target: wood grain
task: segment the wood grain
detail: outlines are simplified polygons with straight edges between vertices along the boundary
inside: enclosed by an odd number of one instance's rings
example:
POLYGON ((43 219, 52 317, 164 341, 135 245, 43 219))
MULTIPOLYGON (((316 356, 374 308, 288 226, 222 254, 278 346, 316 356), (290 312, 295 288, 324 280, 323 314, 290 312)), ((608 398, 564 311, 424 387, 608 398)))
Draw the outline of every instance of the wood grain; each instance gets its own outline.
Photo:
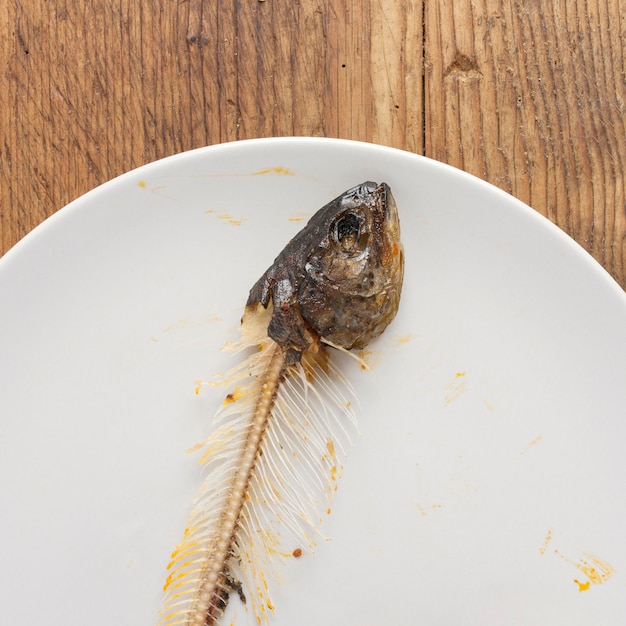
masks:
POLYGON ((622 0, 457 0, 448 3, 423 0, 219 0, 156 0, 148 5, 127 0, 95 0, 85 3, 8 0, 0 8, 0 137, 0 254, 46 217, 86 191, 127 170, 168 155, 201 146, 245 138, 288 135, 332 136, 381 143, 437 158, 475 174, 517 196, 557 223, 596 257, 625 286, 626 204, 624 181, 626 156, 624 43, 626 6, 622 0))
POLYGON ((470 172, 510 192, 552 220, 586 248, 624 287, 625 283, 626 217, 625 174, 626 170, 625 71, 624 58, 626 5, 612 0, 555 0, 548 2, 489 0, 457 0, 453 3, 425 3, 426 45, 425 60, 426 94, 426 154, 470 172))

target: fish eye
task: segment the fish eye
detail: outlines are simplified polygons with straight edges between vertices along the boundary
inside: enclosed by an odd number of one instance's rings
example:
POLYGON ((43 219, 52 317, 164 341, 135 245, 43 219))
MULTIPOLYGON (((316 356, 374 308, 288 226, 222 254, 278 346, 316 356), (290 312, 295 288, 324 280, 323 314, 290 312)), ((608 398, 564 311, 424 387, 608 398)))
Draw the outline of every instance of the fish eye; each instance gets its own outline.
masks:
POLYGON ((336 228, 337 240, 341 242, 344 238, 359 232, 360 228, 360 221, 357 215, 351 212, 342 216, 336 223, 336 228))
POLYGON ((354 252, 360 246, 361 238, 361 218, 356 214, 352 212, 347 212, 337 219, 332 229, 333 238, 338 245, 341 251, 346 252, 354 252))

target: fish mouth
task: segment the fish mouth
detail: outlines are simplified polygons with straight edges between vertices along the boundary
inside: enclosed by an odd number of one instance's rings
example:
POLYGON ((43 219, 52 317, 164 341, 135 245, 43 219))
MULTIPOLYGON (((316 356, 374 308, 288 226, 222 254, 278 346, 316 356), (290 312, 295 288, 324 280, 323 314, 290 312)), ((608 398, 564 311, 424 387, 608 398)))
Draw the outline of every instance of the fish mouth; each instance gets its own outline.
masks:
POLYGON ((375 191, 379 208, 382 213, 385 227, 394 240, 399 241, 400 237, 399 220, 398 212, 396 203, 388 183, 382 182, 377 187, 375 191))
POLYGON ((398 211, 397 206, 389 185, 384 182, 379 183, 367 181, 347 191, 341 203, 347 208, 362 206, 368 207, 376 216, 375 221, 382 225, 390 240, 399 242, 400 238, 400 232, 398 211))
POLYGON ((396 283, 396 290, 398 294, 402 284, 404 269, 404 253, 401 240, 400 223, 397 206, 390 188, 386 183, 382 182, 377 186, 376 193, 379 206, 379 212, 381 215, 382 235, 381 249, 383 264, 389 268, 390 275, 396 283))
POLYGON ((346 193, 346 201, 356 206, 361 204, 377 210, 381 213, 385 219, 389 217, 397 219, 397 207, 389 185, 384 182, 379 183, 368 181, 353 188, 346 193))

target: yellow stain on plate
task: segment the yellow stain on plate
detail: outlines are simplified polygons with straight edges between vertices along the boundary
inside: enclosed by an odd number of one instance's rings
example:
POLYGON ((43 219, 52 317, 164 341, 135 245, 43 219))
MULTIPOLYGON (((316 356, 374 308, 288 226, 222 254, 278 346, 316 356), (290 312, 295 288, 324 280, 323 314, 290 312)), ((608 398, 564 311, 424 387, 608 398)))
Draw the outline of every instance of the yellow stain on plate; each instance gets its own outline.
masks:
POLYGON ((402 345, 406 344, 410 342, 412 338, 412 335, 413 334, 409 333, 407 334, 399 337, 397 340, 398 345, 402 345))
POLYGON ((237 226, 240 226, 249 218, 245 217, 235 217, 227 213, 223 213, 223 214, 216 215, 222 222, 237 226))
POLYGON ((333 459, 333 461, 337 461, 337 457, 334 443, 332 439, 327 437, 326 446, 327 449, 331 459, 333 459))
POLYGON ((291 169, 278 166, 279 167, 271 167, 262 169, 254 172, 249 175, 255 176, 273 174, 277 175, 294 176, 295 172, 291 169))
POLYGON ((468 391, 467 381, 465 379, 467 373, 464 371, 460 371, 455 374, 454 379, 449 383, 446 394, 444 398, 444 404, 447 406, 457 399, 462 395, 468 391))
POLYGON ((177 201, 177 198, 171 197, 161 192, 166 189, 167 189, 167 185, 157 185, 152 187, 148 187, 146 180, 140 180, 137 184, 138 187, 162 198, 174 201, 177 201))
POLYGON ((362 370, 368 371, 372 369, 378 359, 376 353, 371 350, 362 349, 357 353, 358 359, 361 364, 360 366, 362 370))
POLYGON ((419 512, 422 517, 427 517, 434 512, 442 508, 444 506, 440 503, 436 503, 428 505, 422 505, 418 503, 415 503, 415 507, 417 508, 419 512))
POLYGON ((212 209, 208 209, 203 212, 208 215, 215 215, 218 219, 224 223, 233 225, 240 226, 249 219, 246 217, 238 217, 234 216, 229 213, 225 212, 218 214, 216 210, 212 209))
POLYGON ((530 441, 521 453, 522 455, 529 451, 529 450, 542 440, 543 436, 539 435, 536 437, 531 441, 530 441))
MULTIPOLYGON (((570 564, 578 570, 585 578, 576 578, 572 579, 576 585, 579 592, 587 591, 594 585, 601 585, 608 581, 613 575, 615 571, 614 567, 605 560, 593 554, 584 551, 580 551, 580 556, 576 559, 569 556, 556 546, 552 552, 564 561, 570 564)), ((548 547, 554 540, 551 528, 547 533, 543 543, 539 550, 543 556, 546 552, 548 547)))
POLYGON ((546 550, 552 539, 552 529, 548 529, 546 536, 543 543, 539 549, 540 554, 545 554, 546 550))
MULTIPOLYGON (((575 565, 588 579, 588 583, 596 585, 604 584, 615 572, 614 568, 607 562, 594 555, 588 553, 584 553, 584 557, 580 559, 575 565)), ((581 588, 587 583, 582 584, 578 583, 579 587, 579 591, 583 591, 589 588, 589 584, 587 584, 585 589, 581 588)))
POLYGON ((289 217, 288 216, 288 221, 291 222, 303 222, 309 219, 312 215, 310 212, 304 212, 300 213, 297 213, 289 217))
POLYGON ((213 314, 207 314, 206 316, 195 318, 189 317, 178 320, 161 330, 162 333, 169 333, 175 331, 180 331, 201 328, 212 323, 221 321, 221 317, 213 314))

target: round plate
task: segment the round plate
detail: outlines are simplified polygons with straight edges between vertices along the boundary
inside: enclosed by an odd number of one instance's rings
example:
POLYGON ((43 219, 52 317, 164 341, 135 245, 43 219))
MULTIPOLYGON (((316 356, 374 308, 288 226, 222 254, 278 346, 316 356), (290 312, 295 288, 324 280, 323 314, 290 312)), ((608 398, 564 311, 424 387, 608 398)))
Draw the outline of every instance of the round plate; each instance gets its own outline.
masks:
MULTIPOLYGON (((468 175, 428 159, 388 148, 339 140, 283 138, 218 145, 159 161, 113 180, 67 206, 26 237, 0 261, 0 418, 0 539, 3 621, 8 624, 150 625, 156 621, 169 553, 180 537, 200 476, 196 460, 183 452, 207 436, 223 391, 207 389, 195 394, 197 383, 234 364, 219 348, 235 336, 247 291, 311 214, 346 189, 366 180, 388 182, 399 206, 406 254, 406 280, 398 318, 364 355, 372 369, 346 366, 360 401, 360 433, 346 459, 332 511, 320 526, 325 536, 313 554, 289 560, 274 595, 273 626, 293 624, 516 624, 621 625, 626 614, 626 384, 626 295, 584 251, 548 221, 512 197, 468 175)), ((227 623, 246 623, 247 611, 235 597, 227 623)))

